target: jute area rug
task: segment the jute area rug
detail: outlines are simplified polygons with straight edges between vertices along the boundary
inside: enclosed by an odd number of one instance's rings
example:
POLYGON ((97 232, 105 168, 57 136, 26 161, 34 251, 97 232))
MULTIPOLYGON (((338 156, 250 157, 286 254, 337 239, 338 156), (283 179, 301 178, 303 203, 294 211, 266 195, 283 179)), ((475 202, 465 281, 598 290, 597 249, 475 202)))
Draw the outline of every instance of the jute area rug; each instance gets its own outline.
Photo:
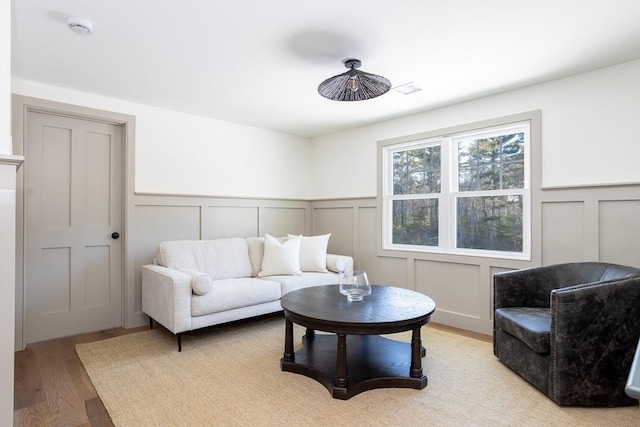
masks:
MULTIPOLYGON (((423 328, 422 335, 427 354, 423 359, 423 367, 428 377, 428 385, 424 390, 402 389, 381 389, 364 392, 346 401, 333 399, 325 387, 310 378, 280 370, 279 362, 283 352, 284 322, 283 317, 270 317, 253 321, 194 332, 183 336, 183 351, 178 354, 175 337, 161 327, 155 329, 77 346, 77 352, 109 414, 116 426, 366 426, 640 426, 640 411, 638 407, 616 408, 566 408, 558 406, 504 366, 492 355, 492 344, 428 327, 423 328)), ((295 336, 298 343, 305 330, 296 326, 295 336)), ((394 339, 410 341, 407 333, 394 335, 394 339)))

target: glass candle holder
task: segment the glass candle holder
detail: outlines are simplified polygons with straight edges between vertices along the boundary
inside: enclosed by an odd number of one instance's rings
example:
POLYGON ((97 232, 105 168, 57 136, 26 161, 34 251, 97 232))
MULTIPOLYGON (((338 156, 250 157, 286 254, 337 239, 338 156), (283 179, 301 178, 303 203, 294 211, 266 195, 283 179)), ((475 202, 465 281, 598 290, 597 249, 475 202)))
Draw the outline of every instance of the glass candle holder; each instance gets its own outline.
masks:
POLYGON ((346 295, 349 301, 362 301, 364 297, 371 294, 371 288, 366 271, 360 270, 356 270, 354 271, 344 272, 341 276, 339 289, 341 294, 346 295))

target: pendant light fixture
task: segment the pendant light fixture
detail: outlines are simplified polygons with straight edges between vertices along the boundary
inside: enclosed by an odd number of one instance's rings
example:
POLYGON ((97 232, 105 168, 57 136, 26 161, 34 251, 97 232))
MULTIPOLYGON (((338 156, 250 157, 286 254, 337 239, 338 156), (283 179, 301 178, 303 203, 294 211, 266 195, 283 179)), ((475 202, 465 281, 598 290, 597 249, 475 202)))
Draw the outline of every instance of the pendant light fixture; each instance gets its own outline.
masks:
POLYGON ((389 91, 391 87, 390 81, 384 77, 356 70, 361 66, 361 61, 356 59, 349 59, 344 62, 345 67, 349 69, 347 72, 330 78, 322 82, 318 88, 318 93, 322 96, 328 99, 338 101, 358 101, 365 100, 377 97, 389 91))

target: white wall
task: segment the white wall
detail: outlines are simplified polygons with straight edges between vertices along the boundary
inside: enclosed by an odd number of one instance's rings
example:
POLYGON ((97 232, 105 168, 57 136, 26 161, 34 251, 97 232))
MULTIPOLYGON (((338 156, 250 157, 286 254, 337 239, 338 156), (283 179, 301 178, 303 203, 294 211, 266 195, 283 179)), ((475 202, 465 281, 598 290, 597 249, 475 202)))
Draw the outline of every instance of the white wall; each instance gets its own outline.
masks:
POLYGON ((312 199, 375 197, 377 192, 377 141, 538 109, 542 110, 542 187, 583 186, 640 182, 640 59, 607 68, 451 106, 317 138, 312 141, 312 199))
POLYGON ((11 2, 2 1, 0 4, 0 98, 0 154, 12 154, 11 134, 10 130, 11 118, 11 2))
POLYGON ((12 91, 18 94, 123 113, 136 116, 136 191, 142 193, 306 199, 369 197, 376 196, 377 141, 537 109, 542 109, 542 183, 544 187, 580 186, 640 182, 640 152, 638 119, 640 112, 640 60, 529 87, 317 138, 310 142, 304 138, 65 89, 13 78, 12 91))
POLYGON ((310 185, 310 141, 304 138, 237 124, 177 112, 13 78, 12 89, 16 94, 136 116, 135 192, 143 193, 297 199, 309 199, 311 194, 310 185))
POLYGON ((12 154, 12 142, 10 126, 11 90, 11 2, 5 1, 0 1, 0 426, 8 426, 13 425, 13 398, 14 394, 13 385, 14 362, 13 345, 14 340, 15 292, 15 220, 16 180, 16 159, 12 154))

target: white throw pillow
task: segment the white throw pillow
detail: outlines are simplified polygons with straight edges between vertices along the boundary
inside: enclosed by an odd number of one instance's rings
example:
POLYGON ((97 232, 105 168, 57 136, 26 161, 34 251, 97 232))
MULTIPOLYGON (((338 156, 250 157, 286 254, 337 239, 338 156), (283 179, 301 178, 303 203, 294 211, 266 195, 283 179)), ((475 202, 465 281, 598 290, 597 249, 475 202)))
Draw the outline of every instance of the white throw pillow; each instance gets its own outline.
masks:
POLYGON ((187 269, 181 268, 177 270, 191 276, 191 281, 192 291, 198 295, 206 295, 212 290, 213 286, 213 281, 210 276, 198 271, 187 269))
POLYGON ((331 235, 330 233, 325 235, 311 236, 300 236, 288 235, 289 238, 298 237, 302 237, 300 253, 300 267, 302 271, 311 272, 328 272, 327 267, 327 254, 328 242, 331 235))
POLYGON ((264 245, 264 255, 262 263, 262 269, 258 275, 260 277, 279 275, 297 275, 301 274, 300 263, 300 255, 301 237, 295 237, 287 240, 281 243, 275 238, 269 234, 265 234, 264 245))

